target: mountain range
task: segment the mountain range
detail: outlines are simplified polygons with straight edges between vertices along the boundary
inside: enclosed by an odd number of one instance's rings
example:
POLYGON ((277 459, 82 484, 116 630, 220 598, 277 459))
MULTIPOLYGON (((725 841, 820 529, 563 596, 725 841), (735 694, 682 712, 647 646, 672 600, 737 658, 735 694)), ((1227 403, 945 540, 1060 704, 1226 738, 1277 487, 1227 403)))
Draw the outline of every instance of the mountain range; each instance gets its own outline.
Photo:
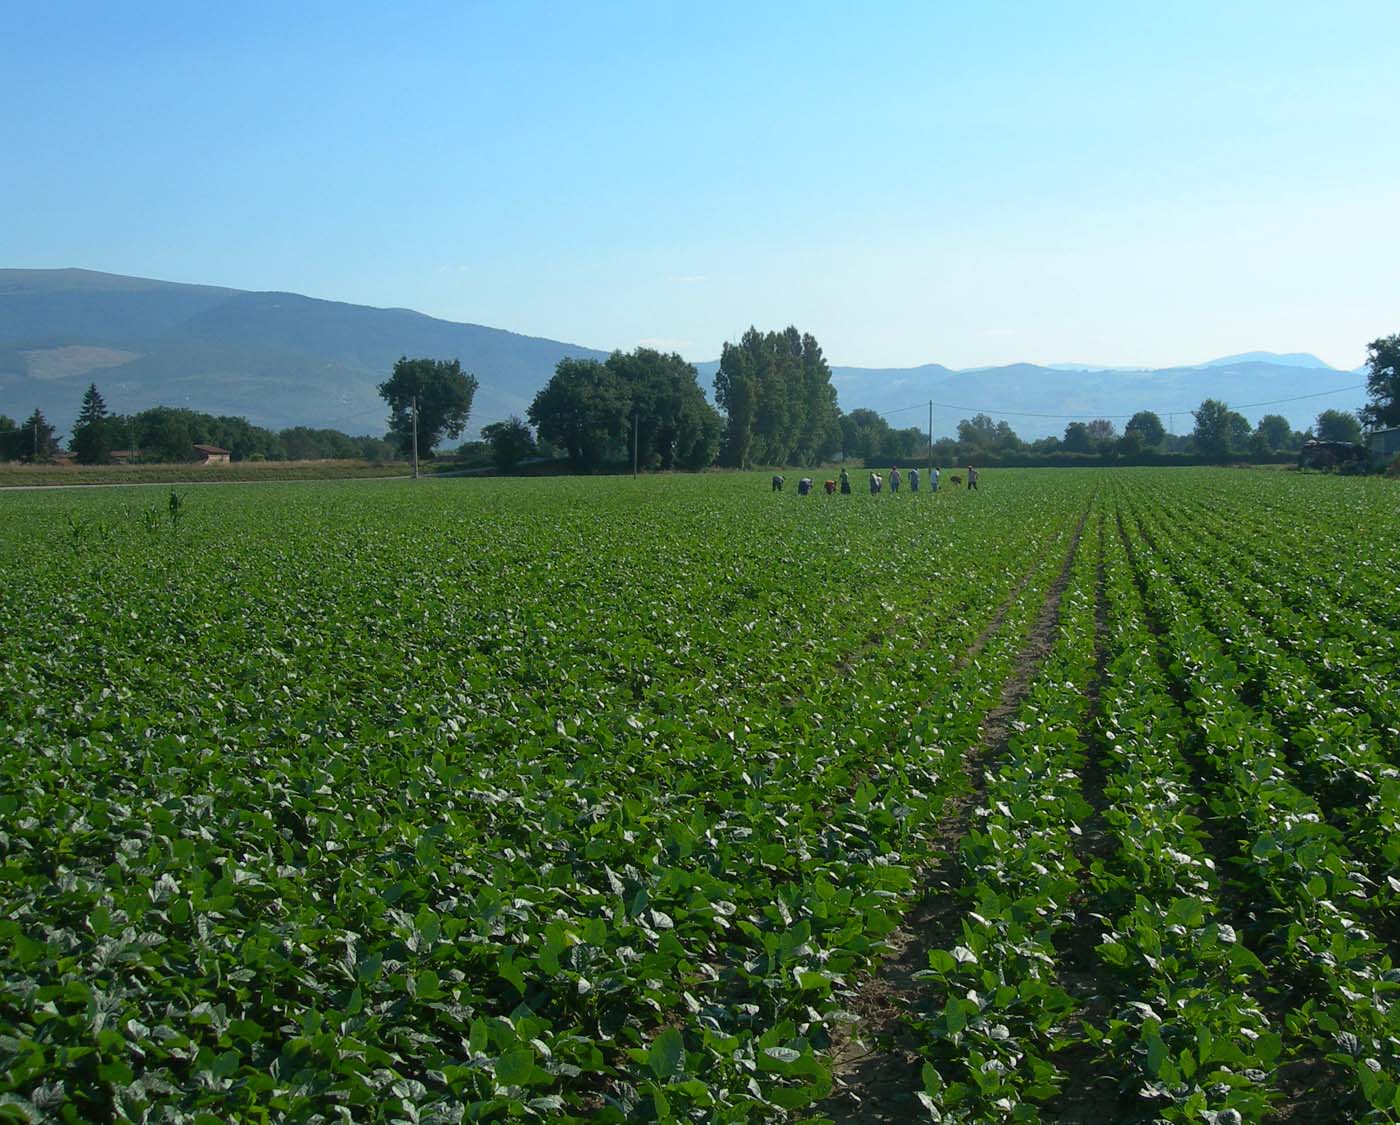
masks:
MULTIPOLYGON (((160 404, 244 417, 269 429, 302 424, 359 433, 382 433, 387 412, 376 390, 400 355, 457 359, 480 380, 470 429, 526 409, 561 357, 605 358, 606 352, 479 325, 446 321, 405 309, 367 307, 278 292, 260 292, 142 279, 78 269, 0 269, 0 412, 22 420, 37 406, 61 432, 72 422, 87 384, 95 381, 112 411, 122 413, 160 404)), ((886 414, 894 427, 925 426, 932 399, 935 437, 953 434, 958 420, 981 411, 1006 420, 1025 439, 1060 433, 1072 416, 1113 418, 1120 426, 1136 410, 1155 409, 1176 433, 1191 429, 1190 411, 1206 397, 1222 398, 1253 421, 1265 413, 1281 413, 1301 430, 1324 408, 1355 409, 1365 400, 1359 373, 1338 371, 1307 353, 1250 352, 1180 367, 1153 369, 1024 364, 956 370, 933 364, 904 369, 834 366, 832 379, 842 409, 867 408, 886 414)), ((702 386, 710 393, 718 361, 697 364, 702 386)))

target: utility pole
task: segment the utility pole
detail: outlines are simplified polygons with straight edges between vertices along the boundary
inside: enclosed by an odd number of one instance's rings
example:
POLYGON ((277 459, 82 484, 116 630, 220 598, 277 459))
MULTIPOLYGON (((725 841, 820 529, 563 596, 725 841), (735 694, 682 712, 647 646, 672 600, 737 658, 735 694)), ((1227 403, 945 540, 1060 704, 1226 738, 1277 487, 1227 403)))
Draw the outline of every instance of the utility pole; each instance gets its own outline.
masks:
POLYGON ((419 477, 417 407, 415 394, 412 398, 412 451, 413 477, 416 481, 419 477))
POLYGON ((929 410, 928 419, 928 467, 930 474, 933 467, 933 448, 932 427, 933 405, 930 399, 928 406, 929 410))
POLYGON ((634 478, 639 475, 639 443, 638 439, 639 425, 639 411, 634 407, 634 439, 633 443, 634 455, 634 478))
POLYGON ((33 460, 37 463, 38 457, 38 411, 36 410, 34 419, 33 430, 33 460))

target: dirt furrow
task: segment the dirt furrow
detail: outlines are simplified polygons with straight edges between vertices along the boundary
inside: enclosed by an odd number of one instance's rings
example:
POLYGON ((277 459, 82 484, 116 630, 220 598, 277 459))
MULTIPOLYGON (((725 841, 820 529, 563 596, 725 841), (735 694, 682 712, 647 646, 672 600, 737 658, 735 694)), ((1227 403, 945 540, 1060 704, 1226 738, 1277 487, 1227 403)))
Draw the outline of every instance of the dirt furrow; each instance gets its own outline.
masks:
MULTIPOLYGON (((1075 528, 1064 562, 1042 606, 1036 622, 1000 692, 998 703, 983 718, 978 741, 964 759, 963 767, 969 779, 969 790, 950 799, 943 824, 933 843, 944 859, 924 874, 924 892, 903 922, 886 940, 890 952, 882 959, 879 971, 864 983, 849 1007, 859 1019, 850 1033, 836 1035, 830 1054, 836 1088, 815 1110, 842 1125, 909 1121, 922 1114, 914 1095, 919 1088, 920 1059, 905 1017, 928 992, 913 974, 927 968, 929 950, 956 945, 964 906, 957 893, 961 880, 958 846, 976 809, 985 802, 984 763, 995 761, 1005 749, 1016 714, 1052 647, 1059 624, 1060 606, 1089 513, 1087 508, 1075 528)), ((965 664, 989 642, 1037 567, 1033 565, 967 654, 965 664)))

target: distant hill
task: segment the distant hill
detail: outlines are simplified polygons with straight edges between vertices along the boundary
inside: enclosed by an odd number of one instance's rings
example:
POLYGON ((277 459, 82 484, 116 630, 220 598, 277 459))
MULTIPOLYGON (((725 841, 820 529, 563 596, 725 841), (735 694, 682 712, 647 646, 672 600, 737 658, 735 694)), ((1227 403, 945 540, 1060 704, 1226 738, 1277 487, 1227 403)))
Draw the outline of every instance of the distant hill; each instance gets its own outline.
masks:
MULTIPOLYGON (((436 319, 410 310, 373 308, 281 293, 181 284, 79 270, 0 270, 0 412, 21 420, 38 406, 62 433, 71 426, 87 384, 95 380, 112 410, 122 413, 160 403, 246 417, 271 429, 300 424, 359 433, 383 433, 387 413, 375 389, 400 355, 456 358, 481 381, 470 424, 476 427, 524 410, 564 356, 604 358, 605 352, 499 329, 436 319)), ((1113 416, 1119 427, 1140 408, 1156 410, 1181 433, 1193 425, 1189 413, 1205 397, 1222 398, 1254 421, 1263 413, 1280 412, 1301 430, 1324 408, 1356 409, 1366 397, 1361 389, 1275 405, 1247 406, 1359 385, 1356 372, 1337 372, 1307 353, 1250 352, 1191 366, 1156 370, 1019 364, 957 371, 935 364, 899 369, 835 367, 832 375, 842 409, 865 407, 886 413, 895 427, 927 425, 927 401, 933 399, 935 436, 952 435, 959 420, 980 410, 1006 419, 1024 439, 1062 433, 1070 415, 1113 416)), ((703 387, 711 393, 717 361, 697 364, 703 387)))
MULTIPOLYGON (((832 380, 843 410, 865 407, 884 414, 893 427, 928 426, 928 401, 933 400, 934 437, 955 436, 958 421, 981 411, 1008 422, 1020 437, 1029 440, 1062 433, 1072 416, 1112 418, 1120 432, 1130 416, 1140 410, 1155 410, 1173 433, 1188 433, 1195 424, 1190 412, 1206 398, 1222 399, 1255 423, 1263 414, 1280 413, 1299 431, 1308 428, 1322 409, 1356 410, 1366 399, 1360 386, 1357 373, 1271 362, 1251 361, 1159 369, 1067 369, 1023 363, 997 367, 954 370, 935 364, 899 369, 834 366, 832 380)), ((702 381, 709 385, 719 364, 701 364, 702 381)))
POLYGON ((1274 365, 1321 369, 1330 371, 1335 369, 1310 353, 1289 353, 1281 354, 1264 351, 1254 351, 1219 358, 1197 365, 1199 367, 1219 367, 1254 362, 1274 365))
POLYGON ((526 409, 561 357, 605 357, 605 352, 487 327, 439 320, 409 310, 372 308, 300 296, 161 282, 79 270, 0 270, 0 412, 22 419, 38 406, 61 432, 71 425, 86 386, 95 380, 112 410, 122 412, 159 403, 245 417, 273 428, 301 424, 360 433, 383 433, 387 411, 375 388, 401 355, 457 359, 481 381, 472 416, 472 428, 526 409))

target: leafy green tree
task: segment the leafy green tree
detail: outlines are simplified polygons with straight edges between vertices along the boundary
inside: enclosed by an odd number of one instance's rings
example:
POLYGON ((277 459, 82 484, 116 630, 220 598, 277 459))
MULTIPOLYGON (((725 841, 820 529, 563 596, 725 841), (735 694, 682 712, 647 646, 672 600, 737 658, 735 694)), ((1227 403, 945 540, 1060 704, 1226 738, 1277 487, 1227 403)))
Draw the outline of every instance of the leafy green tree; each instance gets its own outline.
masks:
POLYGON ((701 469, 712 463, 717 452, 722 423, 719 415, 706 399, 694 367, 677 354, 664 354, 650 348, 639 348, 630 353, 614 352, 604 364, 626 387, 630 411, 629 426, 635 421, 639 463, 648 467, 701 469))
POLYGON ((1089 422, 1086 428, 1094 448, 1103 449, 1116 442, 1117 434, 1115 424, 1109 419, 1099 418, 1089 422))
POLYGON ((926 463, 929 453, 928 434, 926 430, 917 426, 895 429, 891 428, 886 437, 881 459, 884 463, 909 465, 926 463))
POLYGON ((723 422, 721 416, 704 398, 702 390, 700 403, 683 415, 677 430, 674 461, 675 467, 695 471, 705 469, 715 464, 722 440, 723 422))
POLYGON ((194 439, 194 412, 177 408, 158 406, 142 412, 137 416, 136 437, 143 459, 158 462, 181 462, 191 459, 194 439))
POLYGON ((890 429, 888 422, 875 411, 863 408, 858 408, 840 416, 841 442, 841 451, 846 458, 858 458, 864 461, 872 460, 885 446, 885 437, 890 429))
POLYGON ((1135 433, 1139 436, 1142 448, 1154 448, 1160 444, 1165 436, 1165 429, 1159 415, 1151 411, 1140 411, 1135 413, 1125 426, 1125 434, 1135 433))
MULTIPOLYGON (((233 461, 246 460, 259 453, 268 459, 280 456, 278 437, 275 433, 262 427, 252 425, 246 418, 234 416, 222 416, 214 417, 201 414, 197 416, 199 423, 196 428, 199 435, 198 440, 229 449, 233 461)), ((333 434, 338 431, 322 431, 333 434)))
POLYGON ((1261 436, 1262 446, 1267 451, 1275 451, 1292 448, 1293 431, 1287 419, 1278 414, 1269 414, 1260 418, 1256 428, 1256 433, 1261 436))
POLYGON ((23 452, 21 444, 22 432, 13 419, 6 415, 0 414, 0 461, 18 460, 23 452))
POLYGON ((1375 340, 1368 345, 1367 376, 1368 401, 1360 413, 1362 422, 1369 428, 1374 429, 1400 426, 1400 333, 1375 340))
POLYGON ((465 428, 479 383, 475 376, 462 371, 458 360, 412 359, 403 356, 395 365, 391 377, 377 388, 390 408, 389 431, 405 454, 412 449, 414 428, 414 403, 416 399, 418 444, 420 455, 431 457, 433 448, 445 437, 458 437, 465 428))
POLYGON ((527 414, 540 440, 565 449, 576 470, 591 471, 610 459, 632 461, 634 435, 639 463, 648 467, 700 469, 712 464, 719 449, 723 424, 719 414, 705 398, 694 367, 679 356, 641 347, 630 353, 614 352, 606 361, 562 359, 549 383, 536 396, 527 414))
POLYGON ((298 461, 311 460, 344 460, 357 458, 360 454, 360 441, 334 429, 317 429, 301 426, 282 429, 276 437, 281 447, 281 456, 288 460, 298 461))
POLYGON ((72 446, 78 461, 85 464, 103 464, 110 460, 111 447, 107 429, 108 414, 105 402, 95 384, 91 383, 82 400, 79 415, 73 427, 72 446))
POLYGON ((1192 435, 1198 452, 1207 457, 1219 460, 1226 460, 1235 452, 1244 452, 1253 430, 1243 416, 1231 410, 1225 402, 1213 399, 1205 399, 1193 413, 1195 425, 1192 435))
POLYGON ((515 468, 521 461, 535 453, 536 447, 534 436, 527 424, 519 416, 512 415, 509 419, 492 423, 482 428, 481 436, 490 447, 493 461, 500 472, 508 472, 515 468))
POLYGON ((960 449, 959 459, 977 458, 993 453, 1011 451, 1021 448, 1023 443, 1005 420, 996 421, 983 412, 970 419, 963 419, 958 424, 957 430, 960 449))
POLYGON ((1248 450, 1253 433, 1253 429, 1246 418, 1237 412, 1231 411, 1228 418, 1230 447, 1233 452, 1244 452, 1248 450))
POLYGON ((627 387, 615 372, 597 360, 566 357, 560 360, 551 379, 536 395, 526 415, 541 438, 565 449, 574 468, 584 472, 594 471, 611 458, 620 459, 630 433, 631 398, 627 387))
POLYGON ((1316 421, 1315 428, 1318 441, 1360 443, 1362 439, 1361 425, 1356 415, 1350 412, 1333 409, 1328 409, 1318 414, 1316 421))
POLYGON ((356 449, 356 457, 362 460, 374 462, 392 460, 397 452, 392 444, 371 435, 357 435, 353 439, 356 449))
POLYGON ((49 461, 58 448, 58 444, 54 428, 49 424, 37 407, 21 428, 19 439, 19 460, 35 463, 49 461))
POLYGON ((1075 421, 1067 424, 1061 445, 1064 451, 1072 453, 1090 453, 1093 448, 1093 439, 1088 427, 1084 422, 1075 421))

